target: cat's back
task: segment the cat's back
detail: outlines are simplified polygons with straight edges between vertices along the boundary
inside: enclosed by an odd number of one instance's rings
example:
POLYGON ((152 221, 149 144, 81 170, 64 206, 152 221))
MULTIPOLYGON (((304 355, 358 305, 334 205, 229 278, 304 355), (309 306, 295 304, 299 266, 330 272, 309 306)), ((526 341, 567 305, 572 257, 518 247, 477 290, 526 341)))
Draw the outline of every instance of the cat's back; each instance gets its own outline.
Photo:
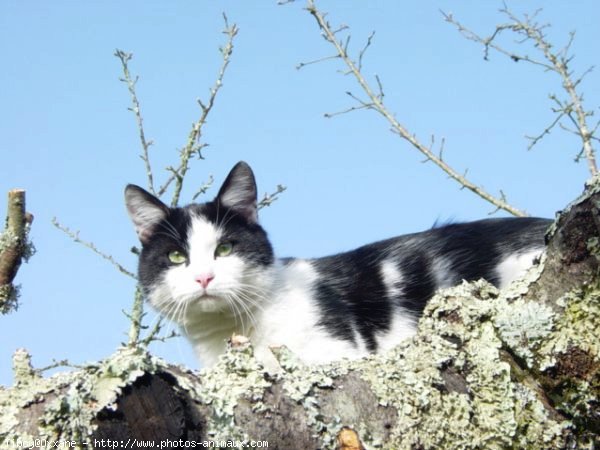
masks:
POLYGON ((463 280, 473 280, 484 278, 497 286, 504 286, 522 273, 543 250, 545 232, 552 221, 538 218, 498 218, 465 223, 454 223, 432 228, 423 232, 400 236, 366 245, 351 251, 310 260, 284 260, 284 264, 292 278, 308 275, 303 290, 316 309, 318 327, 339 339, 349 342, 363 341, 369 351, 378 351, 388 341, 390 334, 395 335, 394 342, 411 332, 426 303, 438 289, 458 284, 463 280))

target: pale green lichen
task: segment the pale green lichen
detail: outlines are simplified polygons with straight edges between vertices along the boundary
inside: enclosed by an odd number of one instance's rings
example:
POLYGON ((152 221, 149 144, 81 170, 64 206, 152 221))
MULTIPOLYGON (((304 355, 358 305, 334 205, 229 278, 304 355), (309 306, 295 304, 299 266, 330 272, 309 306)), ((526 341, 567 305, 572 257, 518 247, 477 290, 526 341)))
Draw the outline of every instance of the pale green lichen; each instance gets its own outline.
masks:
POLYGON ((600 257, 600 239, 595 236, 590 238, 586 241, 586 247, 589 253, 597 258, 600 257))
POLYGON ((189 383, 184 379, 178 378, 180 385, 187 389, 195 400, 210 407, 213 415, 207 418, 207 438, 215 440, 231 440, 248 441, 254 437, 247 436, 235 422, 235 408, 241 398, 246 398, 253 402, 257 411, 263 409, 265 404, 261 403, 265 390, 272 385, 265 373, 263 366, 254 358, 252 346, 248 343, 234 347, 231 347, 221 356, 217 365, 209 370, 200 371, 201 384, 189 383))
POLYGON ((539 351, 539 367, 543 371, 556 363, 555 355, 566 352, 569 347, 577 347, 587 352, 598 360, 600 352, 600 289, 596 287, 589 287, 585 292, 580 290, 567 293, 559 300, 565 309, 563 313, 556 322, 553 331, 545 340, 539 351))
POLYGON ((539 369, 544 372, 561 371, 557 374, 559 383, 555 387, 550 394, 556 406, 571 416, 574 422, 586 422, 597 414, 594 410, 598 400, 598 366, 600 362, 600 290, 598 286, 588 286, 585 290, 573 291, 564 295, 561 301, 564 305, 564 312, 556 322, 554 329, 539 349, 538 359, 539 369), (565 365, 558 364, 562 358, 569 362, 572 354, 576 360, 565 365), (561 382, 561 377, 568 379, 567 383, 561 382), (590 384, 590 376, 597 379, 590 384))
POLYGON ((0 314, 6 314, 9 312, 17 310, 19 305, 20 291, 20 285, 9 284, 5 284, 0 286, 0 314))
MULTIPOLYGON (((416 447, 454 449, 487 448, 516 448, 531 447, 541 443, 546 447, 561 446, 563 430, 570 424, 553 420, 535 395, 512 380, 510 365, 503 361, 501 353, 504 343, 494 323, 498 305, 504 303, 496 289, 482 280, 443 291, 431 300, 420 323, 418 336, 387 354, 354 364, 370 384, 382 405, 390 405, 398 410, 398 419, 386 448, 410 449, 416 447), (452 369, 460 381, 446 384, 443 374, 452 369), (545 426, 528 428, 527 421, 532 418, 545 426)), ((514 307, 518 309, 523 305, 517 303, 514 307)))
POLYGON ((494 322, 504 342, 510 347, 513 352, 526 361, 530 368, 534 362, 535 350, 548 336, 552 330, 554 323, 554 313, 552 309, 545 305, 532 301, 527 301, 519 299, 514 302, 509 304, 504 298, 498 300, 497 305, 497 312, 494 318, 494 322))
MULTIPOLYGON (((30 224, 26 224, 22 237, 17 236, 11 229, 5 229, 0 235, 0 255, 7 249, 16 246, 20 246, 20 255, 23 261, 28 262, 36 251, 35 247, 28 237, 30 228, 30 224)), ((20 285, 11 283, 0 286, 0 314, 6 314, 9 312, 17 310, 19 305, 20 289, 20 285)))
POLYGON ((324 365, 309 366, 302 363, 285 347, 280 347, 272 350, 283 371, 279 376, 283 382, 284 390, 292 400, 302 405, 306 418, 306 422, 312 431, 314 437, 320 440, 323 448, 333 448, 337 433, 343 425, 354 425, 352 424, 344 424, 338 416, 327 417, 321 412, 319 390, 333 388, 335 379, 348 372, 343 362, 324 365))
POLYGON ((567 428, 571 426, 569 422, 563 422, 559 423, 549 418, 546 410, 532 390, 525 386, 516 384, 514 388, 515 400, 515 417, 519 426, 513 444, 513 448, 536 448, 534 447, 553 448, 549 445, 567 428))
POLYGON ((2 442, 0 448, 15 448, 12 444, 19 439, 24 443, 33 439, 45 439, 49 447, 61 439, 75 440, 80 448, 85 448, 83 441, 92 435, 94 428, 92 421, 103 408, 114 408, 114 403, 124 387, 131 384, 142 374, 154 372, 165 365, 142 349, 138 348, 123 347, 107 359, 72 372, 60 373, 48 378, 44 378, 31 368, 28 354, 21 350, 15 353, 15 383, 12 389, 0 390, 0 438, 2 442), (25 436, 21 430, 15 431, 18 424, 22 408, 46 399, 45 410, 39 420, 36 436, 25 436))

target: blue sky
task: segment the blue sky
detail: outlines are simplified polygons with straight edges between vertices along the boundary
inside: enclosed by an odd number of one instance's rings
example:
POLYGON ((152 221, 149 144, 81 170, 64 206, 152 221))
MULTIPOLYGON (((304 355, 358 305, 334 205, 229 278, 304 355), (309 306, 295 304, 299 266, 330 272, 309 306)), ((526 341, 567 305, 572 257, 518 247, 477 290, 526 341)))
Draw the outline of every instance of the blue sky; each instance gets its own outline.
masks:
MULTIPOLYGON (((113 54, 116 48, 135 53, 130 69, 141 78, 137 87, 147 134, 155 143, 150 153, 159 183, 167 177, 164 167, 177 163, 177 150, 185 144, 190 127, 200 114, 196 98, 206 98, 221 61, 218 46, 224 43, 222 13, 240 28, 225 83, 204 131, 206 160, 194 162, 183 193, 184 204, 211 173, 219 184, 235 162, 246 159, 254 168, 261 195, 281 183, 289 187, 278 202, 260 214, 279 256, 318 257, 391 236, 426 229, 437 220, 470 220, 485 217, 495 208, 459 187, 392 132, 379 115, 365 110, 327 120, 322 114, 353 106, 345 91, 360 92, 351 78, 341 74, 339 61, 330 61, 296 70, 296 64, 332 54, 301 1, 279 7, 274 1, 63 1, 52 2, 7 0, 0 3, 0 48, 4 63, 0 76, 0 193, 19 187, 27 190, 28 208, 35 216, 31 237, 38 251, 16 279, 22 286, 21 308, 16 312, 0 318, 0 384, 11 384, 10 361, 15 348, 28 348, 37 367, 65 358, 76 364, 108 356, 124 339, 129 324, 121 311, 130 307, 135 282, 50 225, 53 216, 134 271, 137 262, 129 250, 137 241, 123 204, 122 190, 127 183, 146 184, 135 123, 125 85, 119 82, 120 64, 113 54)), ((481 48, 461 37, 441 16, 440 9, 453 12, 456 18, 480 33, 488 35, 495 23, 506 21, 498 13, 500 1, 450 1, 402 2, 376 0, 318 2, 333 23, 352 26, 351 49, 359 50, 373 29, 377 33, 364 61, 364 73, 372 81, 375 73, 383 80, 387 105, 402 123, 425 142, 445 138, 445 160, 496 195, 502 189, 514 205, 536 216, 551 217, 580 193, 588 174, 585 164, 572 162, 581 147, 575 138, 557 129, 533 150, 527 151, 526 134, 539 134, 553 119, 548 93, 562 94, 559 81, 554 75, 495 54, 486 62, 481 48)), ((574 70, 579 73, 597 62, 599 4, 594 0, 558 1, 513 1, 515 12, 542 10, 540 20, 553 23, 547 34, 559 47, 566 42, 568 31, 576 30, 574 70)), ((188 344, 181 338, 153 345, 153 351, 170 361, 198 368, 188 344)), ((587 106, 598 114, 600 83, 598 72, 591 72, 582 84, 587 106)))

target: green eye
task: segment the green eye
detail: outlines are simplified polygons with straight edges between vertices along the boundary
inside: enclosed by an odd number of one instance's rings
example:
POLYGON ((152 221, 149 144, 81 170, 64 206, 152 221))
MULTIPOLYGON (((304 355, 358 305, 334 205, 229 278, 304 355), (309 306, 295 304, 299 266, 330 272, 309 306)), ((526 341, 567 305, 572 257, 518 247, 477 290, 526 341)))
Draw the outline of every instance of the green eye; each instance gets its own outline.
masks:
POLYGON ((171 263, 176 264, 182 264, 186 262, 187 258, 184 253, 181 252, 177 250, 172 250, 174 251, 169 252, 168 257, 171 263))
POLYGON ((218 257, 223 257, 227 256, 231 254, 233 249, 233 244, 229 242, 223 242, 219 244, 218 245, 215 251, 215 256, 218 257))

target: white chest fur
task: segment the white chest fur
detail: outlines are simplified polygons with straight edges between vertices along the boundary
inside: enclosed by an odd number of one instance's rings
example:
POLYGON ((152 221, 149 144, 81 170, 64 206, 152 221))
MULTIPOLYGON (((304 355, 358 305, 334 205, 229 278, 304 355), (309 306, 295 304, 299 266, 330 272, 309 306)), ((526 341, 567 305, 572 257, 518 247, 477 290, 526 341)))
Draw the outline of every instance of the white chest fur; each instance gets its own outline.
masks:
POLYGON ((367 355, 366 349, 363 345, 335 339, 319 326, 320 314, 312 292, 317 278, 317 274, 309 261, 297 260, 286 266, 276 265, 272 272, 272 294, 269 299, 263 298, 264 303, 253 310, 253 318, 243 318, 244 322, 229 312, 207 314, 200 311, 196 314, 191 307, 186 319, 184 329, 203 364, 209 366, 217 362, 219 356, 224 352, 226 339, 234 333, 247 335, 253 344, 257 358, 270 368, 276 368, 277 364, 270 348, 284 345, 306 363, 323 363, 333 359, 350 358, 359 358, 367 355))

